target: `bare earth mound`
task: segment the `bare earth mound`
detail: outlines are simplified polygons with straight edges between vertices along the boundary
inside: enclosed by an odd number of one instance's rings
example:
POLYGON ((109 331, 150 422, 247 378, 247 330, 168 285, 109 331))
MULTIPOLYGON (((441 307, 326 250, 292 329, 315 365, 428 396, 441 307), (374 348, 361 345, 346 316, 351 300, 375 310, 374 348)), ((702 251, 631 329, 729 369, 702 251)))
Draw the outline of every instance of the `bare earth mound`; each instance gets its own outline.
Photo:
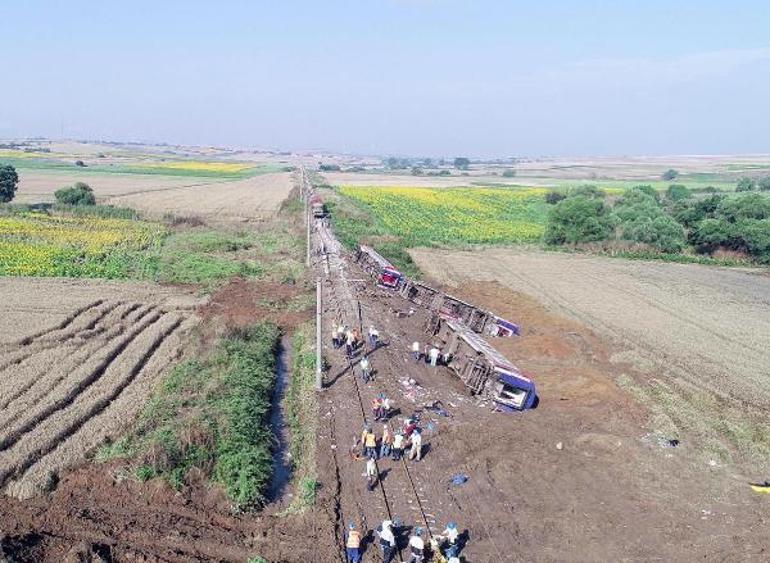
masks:
POLYGON ((159 377, 179 354, 187 331, 198 323, 193 311, 199 300, 179 291, 145 285, 75 280, 3 279, 0 284, 4 298, 0 320, 0 487, 20 498, 29 498, 54 486, 62 471, 77 464, 107 438, 116 436, 127 422, 138 414, 159 377))
POLYGON ((271 216, 277 212, 282 202, 287 198, 293 186, 290 173, 277 173, 257 176, 243 180, 144 192, 110 198, 107 203, 115 205, 135 208, 154 214, 174 213, 180 215, 194 215, 215 216, 230 220, 246 220, 271 216))

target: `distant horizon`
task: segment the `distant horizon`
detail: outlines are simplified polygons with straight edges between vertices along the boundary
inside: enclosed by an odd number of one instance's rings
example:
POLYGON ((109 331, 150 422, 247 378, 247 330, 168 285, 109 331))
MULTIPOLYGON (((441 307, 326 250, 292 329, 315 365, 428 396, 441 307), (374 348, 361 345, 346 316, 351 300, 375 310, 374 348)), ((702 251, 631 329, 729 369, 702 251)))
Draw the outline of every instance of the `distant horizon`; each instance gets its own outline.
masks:
POLYGON ((321 153, 325 155, 364 158, 387 158, 392 157, 419 160, 425 158, 450 160, 457 157, 467 157, 473 162, 486 163, 518 159, 582 159, 599 158, 603 159, 644 158, 699 158, 752 157, 770 157, 770 152, 724 153, 712 153, 608 154, 555 154, 521 155, 504 157, 461 154, 444 155, 402 154, 345 153, 325 148, 303 148, 269 147, 237 145, 176 143, 169 141, 141 139, 115 139, 111 138, 93 139, 39 136, 23 136, 0 137, 0 143, 11 143, 28 141, 65 142, 74 142, 84 144, 100 144, 98 143, 136 145, 218 149, 260 153, 290 153, 300 155, 311 153, 321 153))

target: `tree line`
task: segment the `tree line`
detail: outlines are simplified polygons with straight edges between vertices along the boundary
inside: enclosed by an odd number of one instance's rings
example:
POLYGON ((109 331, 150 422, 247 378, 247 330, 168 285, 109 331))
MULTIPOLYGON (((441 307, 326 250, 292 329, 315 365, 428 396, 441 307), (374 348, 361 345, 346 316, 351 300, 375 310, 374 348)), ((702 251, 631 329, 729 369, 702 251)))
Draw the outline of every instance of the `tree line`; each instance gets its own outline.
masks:
POLYGON ((683 185, 673 184, 662 194, 646 184, 627 189, 619 198, 612 200, 602 191, 593 185, 581 186, 567 193, 550 192, 545 199, 554 205, 549 214, 544 239, 548 245, 565 245, 606 241, 623 241, 642 244, 662 253, 679 253, 688 249, 701 254, 711 254, 720 249, 740 252, 759 262, 770 263, 770 196, 757 192, 695 194, 683 185))

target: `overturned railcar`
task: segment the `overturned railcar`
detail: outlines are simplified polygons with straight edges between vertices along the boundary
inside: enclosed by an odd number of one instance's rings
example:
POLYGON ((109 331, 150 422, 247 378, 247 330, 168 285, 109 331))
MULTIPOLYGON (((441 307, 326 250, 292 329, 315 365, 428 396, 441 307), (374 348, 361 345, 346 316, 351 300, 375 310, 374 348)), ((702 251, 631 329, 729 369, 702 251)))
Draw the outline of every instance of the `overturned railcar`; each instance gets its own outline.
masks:
POLYGON ((535 383, 482 338, 468 327, 458 321, 443 319, 436 322, 435 318, 428 329, 439 341, 445 356, 449 358, 448 367, 454 371, 472 393, 476 395, 486 394, 501 410, 507 411, 532 409, 537 403, 537 397, 535 383))
POLYGON ((361 245, 358 250, 356 260, 362 267, 366 271, 375 278, 380 286, 391 289, 398 289, 404 278, 402 274, 387 260, 369 246, 361 245))

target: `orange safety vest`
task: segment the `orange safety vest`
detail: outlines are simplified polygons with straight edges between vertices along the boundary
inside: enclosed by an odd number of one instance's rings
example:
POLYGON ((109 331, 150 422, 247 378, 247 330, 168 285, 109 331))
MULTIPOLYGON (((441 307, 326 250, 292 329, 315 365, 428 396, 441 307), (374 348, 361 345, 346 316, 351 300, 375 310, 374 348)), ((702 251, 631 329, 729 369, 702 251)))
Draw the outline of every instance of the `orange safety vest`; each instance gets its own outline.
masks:
POLYGON ((346 547, 348 548, 352 548, 356 549, 360 547, 361 538, 359 532, 355 531, 356 530, 352 530, 348 532, 348 537, 346 547))

